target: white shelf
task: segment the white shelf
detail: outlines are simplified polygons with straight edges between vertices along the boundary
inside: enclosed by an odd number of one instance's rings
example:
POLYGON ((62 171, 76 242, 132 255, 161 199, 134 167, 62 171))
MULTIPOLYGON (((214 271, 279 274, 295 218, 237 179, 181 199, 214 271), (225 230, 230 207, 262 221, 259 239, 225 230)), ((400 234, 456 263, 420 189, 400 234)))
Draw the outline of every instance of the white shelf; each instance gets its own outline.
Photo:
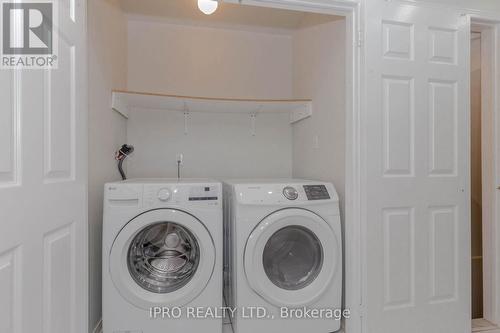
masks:
POLYGON ((304 99, 282 100, 237 99, 214 98, 204 97, 183 96, 115 90, 112 93, 112 108, 128 119, 130 108, 159 109, 163 109, 169 111, 177 111, 187 113, 201 112, 224 113, 238 113, 247 114, 254 117, 260 113, 273 113, 277 112, 290 114, 290 123, 295 123, 312 115, 312 101, 304 99))

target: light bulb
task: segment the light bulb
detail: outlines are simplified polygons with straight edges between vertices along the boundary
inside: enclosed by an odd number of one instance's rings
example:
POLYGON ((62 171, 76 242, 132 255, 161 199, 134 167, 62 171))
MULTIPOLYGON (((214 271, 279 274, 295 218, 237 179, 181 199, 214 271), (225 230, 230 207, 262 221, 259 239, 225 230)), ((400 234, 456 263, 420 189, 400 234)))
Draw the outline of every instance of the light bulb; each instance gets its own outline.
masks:
POLYGON ((198 7, 204 14, 209 15, 214 13, 217 9, 218 5, 218 1, 212 0, 198 0, 198 7))

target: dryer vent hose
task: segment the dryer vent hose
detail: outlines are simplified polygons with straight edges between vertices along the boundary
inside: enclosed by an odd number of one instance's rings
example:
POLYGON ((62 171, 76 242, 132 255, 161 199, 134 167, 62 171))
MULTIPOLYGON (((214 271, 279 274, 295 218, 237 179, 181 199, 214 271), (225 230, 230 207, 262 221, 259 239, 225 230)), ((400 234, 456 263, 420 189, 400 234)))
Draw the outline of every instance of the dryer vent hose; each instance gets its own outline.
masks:
POLYGON ((121 146, 121 147, 115 154, 115 158, 118 162, 118 169, 123 180, 127 180, 126 175, 124 171, 123 170, 123 162, 134 150, 134 146, 125 144, 121 146))

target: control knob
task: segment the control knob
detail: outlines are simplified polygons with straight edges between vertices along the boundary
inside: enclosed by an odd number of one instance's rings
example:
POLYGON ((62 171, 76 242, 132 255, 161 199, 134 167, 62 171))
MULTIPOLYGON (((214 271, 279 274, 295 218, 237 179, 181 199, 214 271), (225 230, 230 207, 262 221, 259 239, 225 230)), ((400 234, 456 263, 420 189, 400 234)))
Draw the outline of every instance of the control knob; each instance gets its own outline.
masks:
POLYGON ((294 187, 288 186, 283 189, 283 195, 289 200, 296 200, 298 197, 298 192, 294 187))
POLYGON ((169 200, 171 196, 171 194, 170 190, 166 188, 161 188, 163 189, 160 189, 157 196, 159 200, 165 202, 169 200))

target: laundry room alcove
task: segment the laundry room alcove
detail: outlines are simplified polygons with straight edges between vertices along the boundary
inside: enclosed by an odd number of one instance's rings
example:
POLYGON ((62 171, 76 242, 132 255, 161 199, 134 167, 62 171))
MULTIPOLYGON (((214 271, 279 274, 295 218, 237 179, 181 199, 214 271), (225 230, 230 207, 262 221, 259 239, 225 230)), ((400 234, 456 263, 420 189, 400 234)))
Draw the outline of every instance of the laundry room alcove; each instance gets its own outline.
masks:
MULTIPOLYGON (((181 154, 180 178, 241 179, 308 179, 333 183, 339 195, 341 214, 344 215, 344 204, 347 160, 346 155, 346 126, 349 116, 346 111, 354 102, 348 98, 347 87, 352 78, 347 75, 349 49, 345 39, 349 24, 343 16, 221 2, 217 11, 208 17, 197 10, 196 1, 176 0, 117 0, 118 6, 100 2, 93 14, 90 63, 92 67, 90 116, 89 213, 91 224, 91 256, 97 263, 101 255, 99 243, 102 221, 102 184, 120 179, 113 153, 124 144, 134 145, 134 152, 122 163, 127 178, 176 178, 178 174, 178 159, 181 154)), ((100 316, 100 264, 91 266, 92 294, 92 323, 100 316)))
POLYGON ((125 35, 115 35, 115 39, 122 41, 123 68, 113 64, 115 74, 126 72, 125 80, 116 80, 107 90, 108 105, 114 110, 112 127, 122 139, 114 149, 125 143, 135 146, 134 153, 123 163, 128 178, 178 177, 178 161, 181 156, 180 174, 182 178, 210 178, 214 179, 249 178, 300 178, 334 182, 343 201, 345 180, 346 72, 346 20, 340 16, 239 5, 225 4, 213 15, 207 16, 187 9, 184 1, 161 2, 121 1, 121 9, 125 16, 125 35))

